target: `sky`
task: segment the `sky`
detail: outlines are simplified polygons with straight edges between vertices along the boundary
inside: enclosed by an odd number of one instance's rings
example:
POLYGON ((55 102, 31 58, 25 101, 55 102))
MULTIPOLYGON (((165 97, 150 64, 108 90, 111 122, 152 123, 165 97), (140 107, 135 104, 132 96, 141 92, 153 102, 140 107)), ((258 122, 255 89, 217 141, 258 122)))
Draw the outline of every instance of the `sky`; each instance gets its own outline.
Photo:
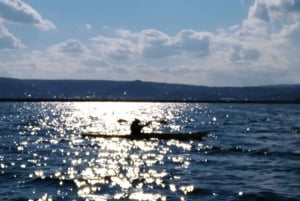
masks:
POLYGON ((79 0, 0 0, 0 77, 7 77, 25 79, 82 79, 105 80, 133 80, 215 86, 251 86, 281 84, 300 84, 300 0, 193 0, 186 1, 180 0, 91 0, 87 1, 79 0))

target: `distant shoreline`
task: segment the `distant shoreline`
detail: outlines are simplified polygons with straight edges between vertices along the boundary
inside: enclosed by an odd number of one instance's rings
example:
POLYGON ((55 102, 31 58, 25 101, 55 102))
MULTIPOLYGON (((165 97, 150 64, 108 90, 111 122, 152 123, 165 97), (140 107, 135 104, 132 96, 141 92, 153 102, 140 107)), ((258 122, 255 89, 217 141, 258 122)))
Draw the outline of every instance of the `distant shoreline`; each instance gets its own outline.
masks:
POLYGON ((300 103, 300 84, 296 85, 279 85, 251 87, 219 87, 197 86, 177 84, 158 83, 150 82, 144 82, 139 80, 133 81, 80 80, 24 80, 0 78, 0 102, 51 102, 56 101, 60 102, 90 101, 106 101, 147 102, 178 102, 201 103, 253 103, 276 104, 281 103, 285 104, 294 103, 300 103))
POLYGON ((154 100, 146 99, 148 100, 132 99, 82 99, 78 98, 72 99, 59 99, 61 98, 54 99, 32 98, 13 98, 15 99, 7 98, 0 98, 0 102, 148 102, 152 103, 150 102, 156 103, 154 102, 163 103, 212 103, 233 104, 300 104, 300 100, 290 101, 283 101, 261 100, 257 100, 259 101, 251 100, 247 101, 247 100, 243 101, 239 100, 228 100, 230 101, 222 100, 154 100))

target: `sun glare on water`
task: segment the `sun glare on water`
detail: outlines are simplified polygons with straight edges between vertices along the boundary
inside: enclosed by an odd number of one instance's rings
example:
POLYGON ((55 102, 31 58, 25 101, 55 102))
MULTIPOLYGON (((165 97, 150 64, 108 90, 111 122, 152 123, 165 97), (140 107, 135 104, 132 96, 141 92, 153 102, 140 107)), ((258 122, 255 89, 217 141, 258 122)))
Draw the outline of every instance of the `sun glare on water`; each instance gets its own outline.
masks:
MULTIPOLYGON (((34 152, 35 162, 41 165, 29 175, 30 179, 39 178, 43 180, 47 178, 57 178, 60 186, 70 182, 74 183, 78 196, 88 200, 115 200, 122 199, 145 200, 167 200, 167 195, 162 192, 179 193, 184 196, 194 190, 193 184, 184 183, 184 184, 177 183, 182 176, 174 174, 178 169, 187 170, 190 166, 191 162, 188 155, 174 154, 174 149, 178 152, 189 152, 192 148, 192 142, 182 142, 171 140, 163 142, 155 139, 151 140, 133 140, 114 138, 98 138, 90 139, 81 137, 81 133, 112 134, 117 134, 121 135, 130 133, 130 124, 136 117, 143 122, 152 121, 151 125, 143 132, 177 132, 184 129, 183 125, 193 120, 184 113, 184 105, 178 104, 115 102, 73 102, 69 103, 49 103, 41 105, 43 113, 40 117, 39 124, 43 126, 39 130, 48 129, 45 137, 38 137, 36 143, 40 144, 41 141, 50 141, 48 145, 39 145, 42 150, 52 150, 49 157, 43 157, 34 152), (51 158, 54 154, 59 154, 61 162, 51 158)), ((25 150, 28 143, 21 143, 20 151, 25 150)), ((33 126, 27 129, 34 130, 38 134, 38 129, 33 126)), ((23 168, 28 167, 23 164, 23 168)))
MULTIPOLYGON (((97 132, 103 134, 129 134, 130 123, 136 118, 140 119, 142 122, 146 122, 151 121, 151 126, 144 128, 146 132, 150 132, 156 129, 163 128, 159 121, 170 121, 175 115, 166 108, 166 104, 154 103, 142 103, 120 102, 108 102, 102 103, 93 102, 89 102, 84 104, 80 103, 72 103, 73 108, 74 112, 71 118, 78 118, 82 119, 85 123, 85 125, 81 125, 82 130, 85 132, 97 132)), ((171 124, 170 124, 171 128, 177 127, 171 124)), ((170 105, 167 107, 175 107, 170 105)))

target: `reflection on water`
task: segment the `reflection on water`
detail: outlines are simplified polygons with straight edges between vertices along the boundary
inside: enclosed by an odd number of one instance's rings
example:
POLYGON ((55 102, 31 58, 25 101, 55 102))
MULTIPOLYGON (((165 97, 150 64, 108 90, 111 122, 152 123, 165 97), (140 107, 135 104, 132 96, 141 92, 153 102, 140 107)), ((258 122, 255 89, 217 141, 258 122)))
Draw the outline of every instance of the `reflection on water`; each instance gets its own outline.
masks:
POLYGON ((299 105, 226 104, 142 103, 102 102, 58 103, 0 103, 0 200, 193 200, 252 200, 299 200, 299 148, 300 144, 299 105), (209 130, 211 134, 202 141, 148 140, 104 139, 90 139, 80 137, 83 132, 93 132, 107 134, 129 134, 130 123, 135 117, 145 121, 155 121, 145 132, 185 132, 203 130, 209 130), (160 124, 159 120, 165 120, 168 124, 160 124), (125 118, 129 123, 119 120, 125 118))
MULTIPOLYGON (((173 140, 166 141, 152 140, 102 139, 81 139, 81 134, 85 132, 95 132, 109 134, 129 134, 129 123, 135 118, 145 121, 153 121, 150 127, 143 131, 148 132, 185 132, 201 129, 210 124, 211 117, 204 105, 198 104, 191 108, 184 104, 138 103, 107 102, 103 103, 88 102, 86 103, 40 103, 22 108, 22 113, 28 120, 23 122, 24 117, 20 116, 18 124, 18 131, 20 135, 20 140, 15 142, 17 150, 20 154, 17 163, 11 162, 11 166, 19 165, 20 169, 27 170, 29 180, 50 180, 65 188, 59 190, 55 193, 46 192, 38 197, 42 200, 50 200, 57 196, 64 198, 75 192, 79 197, 90 200, 114 200, 123 199, 152 200, 165 200, 172 195, 184 201, 186 195, 194 191, 194 184, 190 181, 182 181, 183 174, 187 174, 191 163, 189 152, 194 146, 198 152, 205 146, 199 142, 181 142, 173 140), (129 122, 119 123, 117 119, 125 119, 129 122), (168 124, 160 124, 158 120, 166 120, 168 124)), ((34 187, 32 192, 33 199, 38 192, 34 187)), ((5 169, 6 164, 1 163, 2 169, 5 169)))
MULTIPOLYGON (((114 140, 95 140, 93 143, 98 146, 94 150, 95 157, 91 158, 86 167, 81 171, 80 176, 77 175, 75 182, 78 188, 78 194, 83 197, 89 196, 88 197, 100 195, 110 192, 113 194, 113 199, 127 198, 137 196, 152 196, 150 200, 156 200, 164 197, 158 194, 154 194, 143 192, 156 185, 156 187, 165 188, 164 179, 168 174, 166 170, 163 168, 164 160, 164 153, 170 151, 168 150, 160 149, 158 142, 132 141, 124 140, 120 141, 116 139, 114 140)), ((74 169, 77 165, 73 164, 74 169)))

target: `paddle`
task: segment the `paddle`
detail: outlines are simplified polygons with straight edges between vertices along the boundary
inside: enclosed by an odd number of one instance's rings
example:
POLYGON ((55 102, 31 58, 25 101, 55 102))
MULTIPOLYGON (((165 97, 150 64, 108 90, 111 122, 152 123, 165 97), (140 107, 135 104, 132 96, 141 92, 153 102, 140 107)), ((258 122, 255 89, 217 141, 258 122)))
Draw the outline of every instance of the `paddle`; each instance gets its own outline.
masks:
MULTIPOLYGON (((162 119, 158 120, 154 120, 155 122, 165 125, 169 124, 168 123, 166 120, 162 119)), ((116 121, 119 123, 128 123, 128 120, 126 120, 121 118, 116 121)), ((146 123, 147 126, 151 124, 153 121, 150 121, 146 123)))
POLYGON ((157 120, 155 121, 161 124, 167 125, 168 123, 166 120, 162 119, 161 120, 157 120))

